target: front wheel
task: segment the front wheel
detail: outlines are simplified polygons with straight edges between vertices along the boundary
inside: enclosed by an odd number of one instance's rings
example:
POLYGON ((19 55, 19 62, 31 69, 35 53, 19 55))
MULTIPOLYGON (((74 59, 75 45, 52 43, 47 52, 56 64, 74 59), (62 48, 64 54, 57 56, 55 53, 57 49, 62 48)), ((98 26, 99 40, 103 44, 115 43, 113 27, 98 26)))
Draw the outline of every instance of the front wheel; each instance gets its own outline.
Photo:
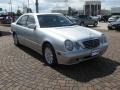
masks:
POLYGON ((43 49, 43 56, 45 60, 46 63, 50 66, 54 66, 58 64, 57 61, 57 60, 54 48, 49 44, 46 44, 43 49))
POLYGON ((98 24, 98 22, 95 22, 94 25, 95 28, 98 24))

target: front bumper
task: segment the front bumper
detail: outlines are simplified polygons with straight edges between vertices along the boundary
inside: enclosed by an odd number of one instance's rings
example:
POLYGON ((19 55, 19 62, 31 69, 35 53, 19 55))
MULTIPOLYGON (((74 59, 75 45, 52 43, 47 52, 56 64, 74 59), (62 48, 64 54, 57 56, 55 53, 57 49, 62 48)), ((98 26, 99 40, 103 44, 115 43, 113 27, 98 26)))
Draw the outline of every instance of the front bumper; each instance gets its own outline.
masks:
POLYGON ((108 25, 108 29, 116 29, 116 27, 112 25, 108 25))
POLYGON ((108 43, 105 44, 93 49, 83 49, 78 51, 66 52, 57 52, 57 56, 58 64, 62 64, 69 65, 76 64, 80 62, 81 62, 95 58, 104 54, 108 47, 108 43), (92 55, 94 51, 98 52, 94 55, 92 55))

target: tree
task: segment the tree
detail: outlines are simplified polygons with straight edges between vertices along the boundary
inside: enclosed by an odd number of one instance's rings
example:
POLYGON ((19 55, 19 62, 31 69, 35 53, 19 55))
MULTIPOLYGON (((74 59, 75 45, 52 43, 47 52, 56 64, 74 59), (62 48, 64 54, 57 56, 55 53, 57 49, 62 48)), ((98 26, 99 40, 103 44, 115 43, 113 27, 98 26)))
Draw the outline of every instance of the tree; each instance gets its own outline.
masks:
POLYGON ((22 15, 21 9, 20 11, 18 8, 16 15, 17 13, 17 17, 18 16, 22 15))
POLYGON ((68 7, 68 15, 71 16, 72 14, 72 8, 70 7, 68 7))
POLYGON ((68 15, 70 16, 72 16, 79 13, 78 12, 76 9, 69 7, 68 8, 68 15))
POLYGON ((27 8, 27 13, 32 13, 32 9, 31 8, 27 8))

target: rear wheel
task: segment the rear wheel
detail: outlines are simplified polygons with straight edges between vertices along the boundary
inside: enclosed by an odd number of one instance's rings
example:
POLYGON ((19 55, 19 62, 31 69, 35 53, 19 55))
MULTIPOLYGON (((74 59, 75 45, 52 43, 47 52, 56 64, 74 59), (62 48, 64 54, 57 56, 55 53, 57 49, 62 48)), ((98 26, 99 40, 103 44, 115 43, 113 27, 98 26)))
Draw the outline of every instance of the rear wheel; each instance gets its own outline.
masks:
POLYGON ((84 22, 82 22, 81 21, 80 26, 85 26, 84 22))
POLYGON ((49 44, 46 44, 43 49, 43 56, 45 60, 46 63, 50 66, 54 66, 58 64, 57 61, 57 60, 54 48, 49 44))
POLYGON ((15 32, 13 35, 14 44, 17 46, 19 46, 20 45, 18 39, 17 34, 15 32))
POLYGON ((112 29, 115 30, 117 28, 114 26, 112 26, 112 29))

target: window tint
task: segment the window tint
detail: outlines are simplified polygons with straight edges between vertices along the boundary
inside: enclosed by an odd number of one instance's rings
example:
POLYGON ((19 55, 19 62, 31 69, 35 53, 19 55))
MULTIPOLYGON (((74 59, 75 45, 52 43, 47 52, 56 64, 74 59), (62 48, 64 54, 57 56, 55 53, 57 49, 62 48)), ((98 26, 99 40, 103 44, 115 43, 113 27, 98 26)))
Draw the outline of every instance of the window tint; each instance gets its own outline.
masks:
POLYGON ((87 18, 87 16, 85 15, 79 15, 79 18, 87 18))
POLYGON ((67 18, 62 15, 38 15, 38 17, 39 23, 42 28, 49 27, 56 27, 69 26, 73 25, 73 23, 67 18))
POLYGON ((27 26, 31 24, 35 24, 35 21, 34 16, 29 15, 27 23, 27 26))
POLYGON ((26 21, 27 23, 28 16, 27 15, 22 17, 20 18, 22 19, 18 19, 20 20, 16 23, 22 26, 26 26, 26 21))
POLYGON ((19 25, 21 25, 21 19, 23 18, 20 18, 17 23, 19 25))
POLYGON ((87 15, 87 19, 92 19, 92 17, 88 16, 87 15))
POLYGON ((116 21, 119 22, 120 22, 120 18, 116 21))

